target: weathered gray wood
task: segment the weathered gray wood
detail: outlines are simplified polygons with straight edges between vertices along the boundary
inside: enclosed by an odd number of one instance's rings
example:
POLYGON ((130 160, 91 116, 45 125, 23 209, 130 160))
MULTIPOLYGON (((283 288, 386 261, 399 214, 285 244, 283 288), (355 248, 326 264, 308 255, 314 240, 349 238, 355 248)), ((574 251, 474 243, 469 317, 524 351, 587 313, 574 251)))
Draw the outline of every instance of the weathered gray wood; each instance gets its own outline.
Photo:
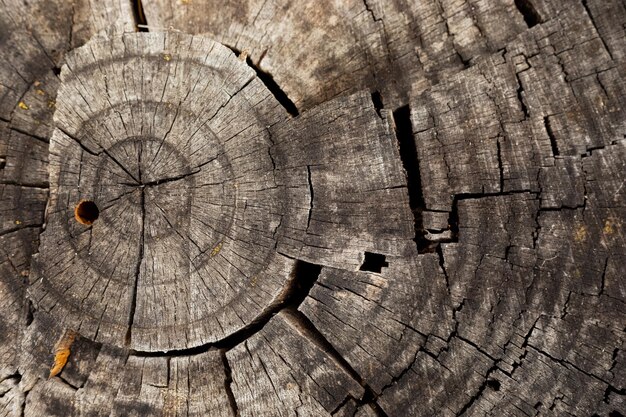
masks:
POLYGON ((300 415, 327 415, 339 405, 347 395, 359 399, 363 393, 363 389, 344 367, 326 351, 324 347, 296 316, 291 313, 280 313, 261 331, 226 354, 233 373, 233 393, 237 401, 239 416, 300 415))
POLYGON ((390 268, 384 268, 380 274, 361 271, 352 271, 324 268, 316 285, 300 308, 316 327, 335 347, 377 395, 391 385, 394 379, 413 363, 419 351, 426 342, 428 335, 435 335, 444 338, 451 332, 453 323, 445 280, 435 255, 416 258, 417 264, 411 263, 400 257, 388 257, 390 268))
MULTIPOLYGON (((416 363, 381 399, 381 406, 391 415, 408 406, 413 415, 430 415, 447 404, 451 414, 484 415, 572 414, 581 415, 624 413, 619 353, 624 347, 624 320, 621 293, 609 295, 604 288, 615 278, 614 266, 623 259, 624 241, 614 219, 623 219, 624 148, 623 99, 623 62, 612 58, 581 3, 562 11, 559 18, 535 27, 507 46, 505 52, 492 57, 413 100, 412 118, 424 194, 425 215, 423 228, 445 229, 435 213, 447 212, 454 242, 441 244, 442 263, 447 272, 456 324, 454 337, 480 350, 491 366, 487 372, 465 360, 469 369, 483 375, 482 383, 470 388, 467 400, 454 406, 443 380, 427 383, 430 398, 436 399, 433 408, 416 408, 406 393, 424 383, 425 373, 416 363), (601 313, 596 306, 608 304, 606 313, 601 313)), ((588 8, 601 14, 602 6, 597 2, 588 8)))
POLYGON ((626 414, 626 300, 624 224, 626 220, 626 6, 615 0, 538 0, 379 2, 202 2, 194 0, 0 1, 0 281, 0 416, 287 416, 441 416, 528 415, 619 416, 626 414), (100 208, 96 221, 81 223, 75 218, 75 206, 88 199, 100 208), (70 353, 54 377, 48 377, 61 351, 70 353))
POLYGON ((284 218, 278 230, 278 252, 313 263, 355 270, 363 263, 364 251, 393 255, 403 254, 406 250, 405 241, 413 237, 413 220, 409 210, 404 177, 390 115, 385 111, 382 118, 378 117, 368 93, 361 92, 325 103, 293 120, 278 124, 270 129, 272 144, 270 149, 276 168, 276 176, 288 189, 301 188, 291 192, 284 218), (338 137, 346 138, 338 141, 338 137))
POLYGON ((43 234, 37 272, 30 292, 39 307, 64 320, 66 326, 96 340, 149 351, 187 348, 219 340, 248 324, 278 297, 293 262, 269 251, 281 209, 272 214, 258 209, 266 201, 280 202, 280 189, 273 184, 266 126, 275 123, 286 115, 250 70, 226 48, 205 38, 174 34, 127 35, 102 42, 91 42, 67 58, 55 115, 58 127, 51 141, 51 173, 53 180, 47 229, 43 234), (73 207, 81 200, 92 200, 101 208, 99 220, 87 231, 73 220, 73 207), (60 256, 66 261, 52 266, 60 256), (59 235, 67 243, 58 246, 59 235), (238 115, 237 124, 231 122, 234 114, 238 115))
MULTIPOLYGON (((45 1, 25 1, 3 0, 0 4, 0 49, 2 57, 0 64, 0 201, 0 285, 2 296, 0 319, 1 385, 13 388, 0 396, 0 415, 24 415, 26 398, 51 364, 50 350, 54 343, 55 333, 50 326, 36 327, 41 332, 38 339, 31 338, 33 326, 32 307, 24 295, 29 276, 31 256, 37 249, 48 193, 48 143, 52 128, 52 120, 59 81, 55 73, 69 49, 73 27, 82 20, 90 20, 83 33, 85 40, 108 26, 110 21, 94 20, 91 15, 96 9, 112 11, 109 4, 98 2, 91 10, 86 6, 83 18, 71 18, 73 7, 81 7, 87 2, 45 1)), ((68 391, 54 384, 53 388, 35 392, 30 402, 39 404, 28 415, 49 415, 40 407, 51 398, 55 402, 54 394, 67 395, 68 391)), ((81 45, 75 36, 73 45, 81 45)))
POLYGON ((298 108, 308 108, 344 92, 362 88, 380 91, 386 104, 391 108, 407 103, 409 92, 420 91, 454 73, 479 56, 502 48, 506 42, 526 28, 523 18, 512 0, 458 2, 449 0, 417 2, 355 1, 329 2, 247 1, 243 2, 143 0, 148 25, 159 30, 171 28, 190 33, 206 33, 228 46, 247 53, 253 64, 272 76, 298 108))

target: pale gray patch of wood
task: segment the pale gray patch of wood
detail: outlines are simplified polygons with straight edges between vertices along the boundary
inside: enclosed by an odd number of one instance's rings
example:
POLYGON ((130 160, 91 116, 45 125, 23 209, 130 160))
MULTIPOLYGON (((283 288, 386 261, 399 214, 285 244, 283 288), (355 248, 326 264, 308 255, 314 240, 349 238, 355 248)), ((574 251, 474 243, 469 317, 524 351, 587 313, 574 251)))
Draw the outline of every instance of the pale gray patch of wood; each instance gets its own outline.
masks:
POLYGON ((145 0, 144 7, 149 25, 158 30, 171 27, 185 32, 209 34, 222 43, 247 53, 254 64, 272 76, 298 108, 307 109, 339 94, 364 88, 381 92, 385 104, 391 109, 407 103, 410 92, 420 92, 464 68, 480 56, 497 50, 526 28, 523 17, 511 1, 501 0, 488 2, 472 1, 459 3, 454 1, 396 2, 351 0, 342 2, 302 3, 282 1, 270 2, 255 0, 240 2, 217 2, 145 0))

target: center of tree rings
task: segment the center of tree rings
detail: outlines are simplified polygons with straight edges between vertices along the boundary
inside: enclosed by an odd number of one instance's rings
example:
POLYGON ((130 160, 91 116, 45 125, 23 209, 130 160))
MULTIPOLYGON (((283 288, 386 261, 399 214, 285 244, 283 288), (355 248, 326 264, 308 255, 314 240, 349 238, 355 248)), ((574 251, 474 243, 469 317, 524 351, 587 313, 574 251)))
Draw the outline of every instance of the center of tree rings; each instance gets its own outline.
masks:
POLYGON ((34 273, 41 277, 28 290, 37 307, 50 312, 64 327, 74 329, 84 337, 141 351, 166 351, 191 348, 221 340, 247 327, 274 305, 280 304, 296 261, 277 252, 277 230, 292 205, 271 156, 268 126, 289 117, 255 76, 255 72, 225 47, 204 37, 153 33, 149 34, 126 34, 122 37, 95 41, 69 55, 56 102, 55 129, 50 142, 51 195, 46 229, 42 236, 34 273))

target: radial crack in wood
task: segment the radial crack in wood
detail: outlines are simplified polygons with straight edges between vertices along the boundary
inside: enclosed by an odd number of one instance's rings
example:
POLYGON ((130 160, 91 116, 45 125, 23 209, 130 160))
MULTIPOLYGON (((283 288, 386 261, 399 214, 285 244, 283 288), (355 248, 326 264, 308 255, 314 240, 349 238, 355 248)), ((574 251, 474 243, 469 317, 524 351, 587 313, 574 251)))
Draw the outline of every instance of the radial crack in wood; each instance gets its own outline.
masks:
POLYGON ((0 416, 291 415, 341 416, 524 415, 620 416, 626 414, 624 241, 626 149, 625 101, 626 9, 621 2, 596 0, 496 0, 355 1, 313 3, 248 1, 240 2, 142 0, 151 31, 174 30, 166 33, 136 34, 131 0, 5 0, 0 7, 0 302, 0 416), (62 372, 48 380, 56 342, 72 329, 79 329, 62 372), (100 213, 89 225, 76 221, 74 208, 83 199, 93 201, 100 213), (208 33, 229 47, 230 51, 212 40, 183 33, 208 33), (30 254, 41 251, 34 266, 30 254))
POLYGON ((324 239, 329 263, 359 266, 366 248, 383 254, 402 250, 387 232, 376 232, 374 218, 350 219, 340 214, 331 226, 323 216, 337 216, 325 209, 331 201, 345 212, 352 209, 346 198, 353 193, 354 203, 368 197, 373 208, 380 192, 395 196, 386 213, 400 220, 406 203, 398 167, 387 120, 380 120, 365 93, 336 100, 293 121, 245 63, 233 56, 228 49, 204 37, 170 33, 132 34, 96 39, 69 54, 62 71, 55 116, 56 129, 50 143, 50 197, 48 214, 29 294, 36 307, 56 317, 61 325, 95 341, 128 347, 135 351, 183 351, 220 342, 241 331, 246 335, 251 324, 266 321, 278 306, 290 301, 299 276, 294 258, 313 259, 312 253, 303 254, 312 239, 324 239), (337 227, 353 229, 362 236, 346 248, 336 241, 337 227), (359 161, 360 155, 373 155, 381 149, 384 155, 365 166, 351 164, 342 168, 339 157, 359 161), (348 128, 353 132, 355 141, 331 145, 331 137, 348 128), (363 183, 349 183, 344 180, 365 169, 374 169, 363 183), (347 118, 324 116, 333 108, 341 108, 347 118), (313 137, 320 145, 307 153, 293 152, 311 144, 313 137), (332 158, 320 153, 319 147, 334 153, 332 158), (298 184, 299 172, 307 175, 304 183, 298 184), (99 213, 86 213, 85 203, 99 213), (308 208, 299 206, 302 198, 308 200, 308 208), (356 144, 364 139, 368 146, 356 144))

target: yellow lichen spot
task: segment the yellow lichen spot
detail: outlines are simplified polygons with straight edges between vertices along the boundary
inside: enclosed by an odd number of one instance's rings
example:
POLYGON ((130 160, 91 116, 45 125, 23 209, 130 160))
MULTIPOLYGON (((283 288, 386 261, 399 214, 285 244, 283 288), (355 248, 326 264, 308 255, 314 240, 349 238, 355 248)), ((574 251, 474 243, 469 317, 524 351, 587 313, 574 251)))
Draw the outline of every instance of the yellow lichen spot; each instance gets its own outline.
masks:
POLYGON ((247 59, 249 55, 249 54, 247 50, 242 50, 244 51, 241 51, 238 57, 238 59, 245 62, 247 59))
POLYGON ((41 82, 36 80, 36 82, 35 80, 33 84, 35 87, 39 87, 42 83, 41 82))
POLYGON ((38 95, 42 95, 42 96, 46 94, 44 90, 40 89, 37 89, 35 90, 38 95))
POLYGON ((215 256, 221 251, 223 244, 224 243, 220 242, 212 249, 210 256, 211 258, 215 256))
POLYGON ((49 100, 47 104, 48 108, 54 108, 56 104, 57 103, 53 100, 49 100))
POLYGON ((59 374, 63 369, 66 364, 70 354, 70 348, 76 337, 76 333, 72 330, 65 331, 65 333, 57 343, 55 348, 54 363, 50 371, 49 379, 59 374))
POLYGON ((168 62, 171 60, 171 55, 167 54, 163 54, 163 59, 168 62))
POLYGON ((257 276, 253 276, 250 281, 250 286, 255 287, 257 282, 257 278, 258 278, 257 276))
POLYGON ((603 231, 604 234, 610 234, 614 233, 614 224, 612 220, 611 219, 607 219, 604 226, 603 231))
POLYGON ((19 220, 15 220, 15 224, 18 225, 20 225, 22 222, 19 220))
POLYGON ((191 0, 180 0, 180 4, 183 5, 187 5, 191 3, 191 0))
POLYGON ((581 242, 585 241, 587 234, 586 226, 582 225, 577 229, 576 230, 574 236, 574 240, 577 242, 581 242))
POLYGON ((21 101, 18 103, 18 107, 23 110, 28 110, 29 108, 28 104, 27 106, 23 101, 21 101))

